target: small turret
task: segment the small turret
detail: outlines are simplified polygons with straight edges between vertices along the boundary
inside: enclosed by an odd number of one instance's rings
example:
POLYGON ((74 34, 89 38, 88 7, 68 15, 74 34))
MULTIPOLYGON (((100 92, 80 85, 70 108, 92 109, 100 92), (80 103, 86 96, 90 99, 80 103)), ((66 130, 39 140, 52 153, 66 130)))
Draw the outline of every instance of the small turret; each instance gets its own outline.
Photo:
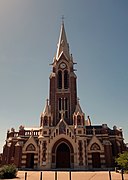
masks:
POLYGON ((44 110, 41 114, 40 121, 40 126, 44 126, 43 127, 47 126, 51 126, 52 124, 52 118, 50 105, 48 104, 48 100, 47 98, 46 103, 44 110))
POLYGON ((87 126, 91 126, 91 121, 89 116, 87 116, 87 120, 85 122, 86 127, 87 126))
POLYGON ((75 111, 73 115, 73 125, 75 125, 75 127, 80 126, 84 126, 85 125, 85 121, 84 114, 80 106, 79 101, 79 97, 77 100, 77 103, 75 111))

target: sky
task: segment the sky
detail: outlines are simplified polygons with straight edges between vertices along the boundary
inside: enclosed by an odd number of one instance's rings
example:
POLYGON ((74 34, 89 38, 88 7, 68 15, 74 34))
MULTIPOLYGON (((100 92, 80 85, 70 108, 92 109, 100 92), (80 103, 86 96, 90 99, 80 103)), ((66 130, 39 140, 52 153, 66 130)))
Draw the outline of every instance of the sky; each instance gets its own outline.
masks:
POLYGON ((44 108, 45 102, 49 95, 49 77, 51 70, 51 64, 56 51, 60 30, 62 14, 65 18, 64 21, 66 34, 70 48, 70 53, 73 53, 74 62, 78 62, 75 66, 77 78, 77 91, 82 109, 86 117, 89 115, 93 125, 107 124, 111 129, 115 125, 123 130, 125 142, 128 142, 128 1, 126 0, 72 0, 0 0, 0 125, 0 152, 2 152, 2 148, 5 142, 7 130, 13 128, 18 129, 20 125, 24 125, 26 127, 39 127, 40 115, 44 108))

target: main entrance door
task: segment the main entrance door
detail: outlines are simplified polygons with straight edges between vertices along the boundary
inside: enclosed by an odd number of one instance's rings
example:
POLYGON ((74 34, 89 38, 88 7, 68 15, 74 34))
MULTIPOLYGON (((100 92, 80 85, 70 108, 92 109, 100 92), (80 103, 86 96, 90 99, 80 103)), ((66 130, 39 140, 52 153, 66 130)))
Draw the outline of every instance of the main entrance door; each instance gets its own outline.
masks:
POLYGON ((56 154, 56 168, 70 168, 70 150, 67 144, 63 143, 62 143, 57 147, 56 154))
POLYGON ((26 168, 33 168, 34 166, 34 153, 27 153, 26 164, 26 168))
POLYGON ((92 153, 92 167, 95 168, 100 168, 101 166, 100 157, 100 153, 98 152, 94 152, 96 153, 92 153))

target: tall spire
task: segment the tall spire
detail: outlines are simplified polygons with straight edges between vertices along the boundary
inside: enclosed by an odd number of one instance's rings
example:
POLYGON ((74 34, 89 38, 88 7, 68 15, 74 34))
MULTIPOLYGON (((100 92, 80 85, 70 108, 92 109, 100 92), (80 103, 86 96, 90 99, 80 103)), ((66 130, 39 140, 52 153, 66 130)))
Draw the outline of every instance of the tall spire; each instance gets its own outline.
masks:
POLYGON ((59 41, 57 47, 56 59, 58 60, 59 57, 62 52, 63 52, 66 57, 69 58, 70 57, 69 50, 69 45, 68 45, 65 31, 64 24, 64 19, 62 19, 61 29, 60 32, 59 41))

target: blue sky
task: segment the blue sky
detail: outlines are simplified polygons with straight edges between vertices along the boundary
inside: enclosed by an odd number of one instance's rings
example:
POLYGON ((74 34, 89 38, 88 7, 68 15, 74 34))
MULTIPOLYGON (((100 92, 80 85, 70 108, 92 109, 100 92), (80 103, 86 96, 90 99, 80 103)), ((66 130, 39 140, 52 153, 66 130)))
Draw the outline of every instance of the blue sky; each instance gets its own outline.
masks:
POLYGON ((52 61, 56 51, 59 36, 61 21, 61 16, 65 15, 65 26, 67 37, 70 47, 70 51, 73 55, 74 61, 78 63, 75 65, 77 77, 78 94, 81 106, 86 116, 89 114, 93 124, 101 124, 106 123, 111 129, 115 125, 123 130, 125 142, 128 142, 128 67, 128 0, 79 0, 81 1, 73 0, 36 0, 0 0, 0 124, 0 151, 2 151, 2 147, 5 141, 7 129, 13 128, 18 129, 20 125, 29 126, 38 126, 40 114, 44 107, 45 101, 49 94, 49 77, 51 70, 51 66, 48 65, 53 62, 52 61))

